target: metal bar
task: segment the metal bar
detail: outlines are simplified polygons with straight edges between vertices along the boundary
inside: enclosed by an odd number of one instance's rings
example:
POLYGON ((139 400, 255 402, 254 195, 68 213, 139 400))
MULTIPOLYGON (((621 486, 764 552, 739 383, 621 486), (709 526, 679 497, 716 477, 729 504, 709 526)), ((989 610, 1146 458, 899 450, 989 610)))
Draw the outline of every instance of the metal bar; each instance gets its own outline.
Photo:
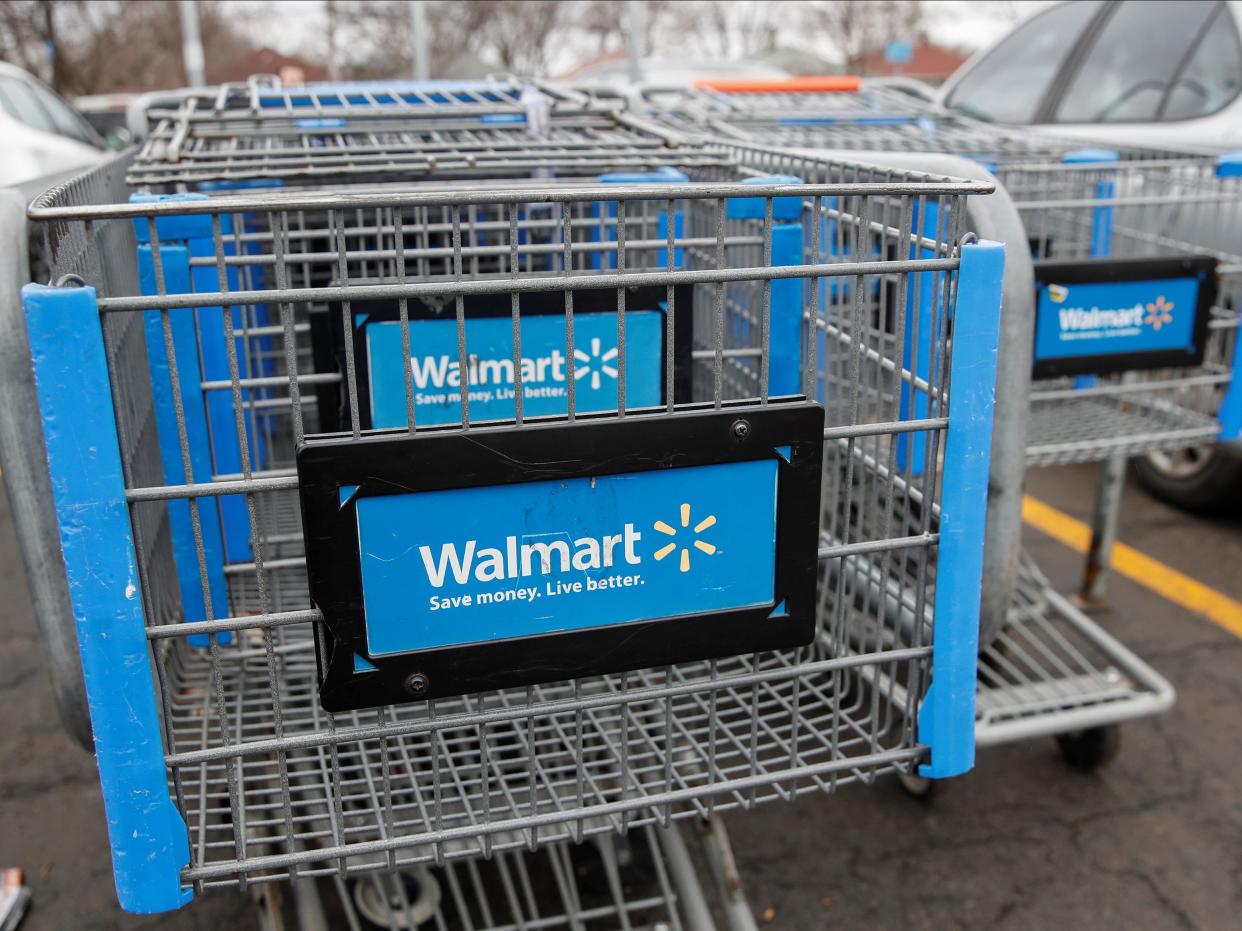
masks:
MULTIPOLYGON (((639 688, 624 694, 607 694, 541 702, 536 708, 512 708, 471 713, 467 715, 398 723, 387 728, 385 732, 390 738, 427 734, 466 724, 495 724, 524 719, 534 711, 549 718, 565 712, 609 707, 659 698, 663 699, 712 691, 726 685, 740 687, 763 682, 774 682, 867 665, 875 662, 875 656, 849 655, 804 663, 798 666, 733 675, 723 680, 703 680, 676 685, 639 688)), ((310 749, 367 739, 374 731, 365 727, 339 728, 332 734, 313 733, 287 737, 282 742, 268 738, 241 742, 232 746, 207 748, 171 755, 167 759, 169 765, 186 765, 259 755, 279 750, 310 749)), ((887 649, 883 654, 884 662, 897 662, 930 656, 931 647, 887 649)))
POLYGON ((673 825, 658 829, 660 844, 667 858, 669 870, 678 891, 678 909, 688 931, 715 931, 716 927, 708 904, 698 880, 696 870, 679 827, 673 825))
POLYGON ((1084 602, 1098 606, 1105 603, 1107 571, 1116 537, 1125 478, 1127 458, 1124 454, 1115 454, 1105 459, 1101 467, 1100 482, 1092 515, 1091 538, 1085 562, 1079 593, 1084 602))
MULTIPOLYGON (((316 608, 296 611, 276 612, 268 614, 216 619, 211 621, 187 622, 149 626, 146 630, 146 636, 151 640, 181 638, 193 634, 204 634, 240 630, 272 628, 300 624, 312 624, 322 621, 322 614, 316 608)), ((267 568, 273 568, 269 559, 267 568)))
POLYGON ((214 292, 187 295, 174 294, 157 297, 100 298, 100 311, 109 312, 215 306, 228 297, 235 306, 284 302, 401 298, 427 295, 456 296, 554 290, 613 289, 621 282, 628 288, 668 284, 721 284, 731 282, 807 278, 815 279, 895 273, 948 271, 957 268, 957 259, 921 259, 905 261, 885 261, 755 268, 734 268, 653 272, 627 272, 624 277, 614 274, 556 276, 476 281, 449 279, 424 283, 329 286, 318 288, 290 288, 283 291, 265 290, 237 291, 230 295, 214 292))
MULTIPOLYGON (((448 843, 486 833, 491 834, 507 833, 534 826, 541 827, 561 824, 582 818, 586 812, 571 810, 530 815, 520 819, 505 819, 485 825, 470 825, 370 842, 327 846, 315 851, 253 857, 243 863, 220 863, 188 868, 181 873, 187 881, 205 880, 220 876, 282 868, 321 860, 327 857, 357 856, 428 845, 432 843, 448 843)), ((860 757, 834 760, 746 778, 722 780, 706 789, 690 788, 658 793, 648 796, 592 805, 588 812, 593 816, 600 817, 651 808, 661 805, 690 802, 709 793, 714 796, 743 792, 752 786, 768 785, 778 781, 793 781, 836 771, 890 765, 918 758, 924 751, 916 748, 892 750, 860 757)))
POLYGON ((658 186, 606 185, 532 189, 515 192, 502 189, 458 192, 449 195, 439 192, 340 193, 331 195, 304 193, 233 195, 189 202, 166 201, 138 204, 86 204, 70 207, 43 206, 59 189, 54 189, 35 200, 28 211, 29 219, 41 221, 128 218, 174 215, 240 213, 270 210, 343 210, 372 207, 461 206, 472 204, 570 203, 615 200, 649 200, 653 197, 707 199, 737 197, 852 195, 988 194, 995 190, 995 183, 946 180, 928 176, 926 181, 882 182, 859 184, 744 185, 739 183, 669 183, 658 186))
POLYGON ((164 500, 183 498, 188 499, 251 492, 267 492, 285 490, 296 490, 299 486, 296 475, 287 477, 265 479, 259 478, 244 480, 145 487, 125 489, 126 500, 130 502, 164 500))

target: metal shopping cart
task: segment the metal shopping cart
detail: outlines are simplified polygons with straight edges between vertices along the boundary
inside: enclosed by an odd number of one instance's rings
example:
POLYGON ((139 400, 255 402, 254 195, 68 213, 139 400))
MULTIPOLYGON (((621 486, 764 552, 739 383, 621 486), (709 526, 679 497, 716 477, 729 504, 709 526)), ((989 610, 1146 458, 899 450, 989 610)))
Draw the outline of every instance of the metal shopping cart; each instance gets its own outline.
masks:
POLYGON ((827 790, 895 768, 947 776, 969 766, 977 605, 1002 252, 963 237, 963 199, 992 185, 716 144, 679 153, 678 176, 599 162, 579 175, 404 181, 368 176, 344 190, 288 187, 126 198, 138 164, 126 155, 38 200, 30 216, 46 225, 54 285, 26 289, 26 320, 123 906, 140 912, 174 908, 204 888, 436 868, 827 790), (476 583, 508 571, 549 584, 558 560, 579 560, 555 596, 582 603, 573 585, 620 579, 593 608, 511 614, 521 626, 500 649, 454 588, 468 545, 430 540, 428 559, 371 548, 411 524, 446 532, 477 519, 480 532, 548 504, 551 484, 564 496, 625 495, 636 510, 676 502, 638 536, 583 527, 572 546, 555 536, 501 545, 473 570, 476 583), (413 567, 473 632, 447 644, 382 618, 413 567), (871 565, 936 623, 897 630, 863 580, 871 565), (913 370, 883 320, 904 317, 913 294, 928 305, 930 324, 909 334, 936 362, 913 370), (660 607, 625 598, 628 574, 594 572, 607 551, 660 581, 660 607), (212 396, 226 398, 238 465, 217 466, 212 396), (324 302, 342 330, 331 355, 316 359, 308 316, 324 302), (825 413, 803 399, 825 353, 837 377, 825 413), (829 222, 851 231, 854 255, 823 256, 816 238, 829 222), (220 327, 227 378, 205 376, 202 337, 220 327), (247 551, 229 551, 226 499, 240 501, 247 551), (901 416, 902 385, 932 399, 928 417, 901 416), (925 468, 916 473, 896 448, 924 436, 925 468), (946 221, 916 237, 911 214, 936 207, 946 221), (365 580, 339 568, 374 551, 365 580), (339 386, 333 420, 315 386, 339 386), (823 320, 834 337, 822 346, 806 323, 823 320), (410 347, 435 349, 415 374, 410 347), (424 503, 447 510, 409 518, 424 503))
POLYGON ((1180 324, 1162 325, 1165 334, 1198 337, 1195 349, 1127 345, 1106 353, 1078 351, 1072 356, 1049 354, 1043 342, 1035 348, 1037 387, 1033 392, 1028 455, 1030 465, 1099 460, 1117 452, 1129 454, 1237 437, 1237 416, 1225 398, 1233 373, 1238 258, 1230 238, 1238 222, 1238 169, 1235 159, 1188 151, 1084 146, 1082 141, 997 128, 945 111, 886 88, 838 78, 839 87, 789 94, 766 84, 761 92, 745 92, 749 82, 726 82, 694 92, 650 90, 647 107, 657 106, 685 132, 695 127, 791 148, 945 153, 965 156, 985 167, 1004 184, 1024 222, 1041 289, 1057 275, 1109 277, 1112 281, 1138 281, 1139 269, 1176 277, 1192 267, 1206 269, 1216 283, 1200 292, 1211 312, 1196 314, 1182 334, 1180 324), (1057 371, 1102 368, 1109 377, 1058 383, 1057 371), (1074 262, 1096 271, 1062 269, 1055 264, 1074 262), (1169 367, 1159 369, 1159 352, 1172 357, 1169 367), (1165 271, 1151 270, 1155 260, 1172 263, 1165 271))
MULTIPOLYGON (((692 91, 650 89, 641 105, 692 135, 695 128, 792 147, 837 150, 880 149, 958 154, 980 164, 1003 183, 1024 228, 1012 239, 1030 246, 1036 287, 1007 290, 1006 307, 1028 319, 1025 334, 1004 332, 1024 342, 1027 357, 1035 359, 1025 459, 1027 465, 1106 460, 1084 589, 1098 597, 1119 504, 1124 456, 1236 436, 1239 426, 1232 383, 1236 356, 1238 258, 1228 252, 1228 231, 1237 227, 1238 190, 1233 163, 1193 152, 1085 148, 1081 141, 996 129, 880 88, 847 82, 838 87, 791 89, 729 85, 692 91), (1100 327, 1089 309, 1079 327, 1063 335, 1060 317, 1083 297, 1106 301, 1124 289, 1145 293, 1124 295, 1131 318, 1124 327, 1100 327), (1165 299, 1154 292, 1166 285, 1182 291, 1165 299)), ((1103 726, 1170 707, 1174 692, 1165 681, 1049 587, 1027 556, 1013 563, 1012 583, 998 547, 989 585, 1006 593, 1004 614, 984 610, 977 737, 982 745, 1037 734, 1058 733, 1066 756, 1081 766, 1101 763, 1116 749, 1116 734, 1103 726)), ((1016 493, 1006 500, 994 495, 992 520, 1000 529, 1017 525, 1001 519, 1020 504, 1016 493)), ((1016 465, 994 452, 993 473, 1002 488, 1021 489, 1010 474, 1016 465)), ((1013 379, 1002 379, 1000 390, 1021 388, 1013 379)))
POLYGON ((683 138, 668 127, 629 112, 620 101, 600 101, 556 86, 508 81, 312 85, 299 89, 253 80, 247 83, 180 93, 170 100, 156 96, 137 117, 144 140, 128 179, 135 185, 261 183, 266 179, 287 184, 387 176, 400 179, 510 176, 516 171, 564 174, 592 170, 603 156, 618 170, 647 168, 672 163, 670 146, 683 138))
MULTIPOLYGON (((1088 600, 1100 600, 1120 506, 1126 457, 1237 438, 1239 429, 1237 340, 1242 263, 1229 238, 1239 225, 1242 192, 1230 160, 1199 157, 1118 158, 1107 152, 1088 152, 1059 163, 1015 162, 998 171, 1023 218, 1036 261, 1037 297, 1036 361, 1027 449, 1030 466, 1102 460, 1103 464, 1081 594, 1088 600), (1086 302, 1088 318, 1112 316, 1115 320, 1064 321, 1086 302)), ((1068 757, 1083 767, 1107 761, 1116 750, 1118 711, 1162 710, 1172 703, 1172 689, 1134 662, 1133 655, 1083 625, 1072 604, 1047 590, 1037 569, 1026 567, 1018 606, 1047 605, 1051 613, 1070 621, 1092 650, 1114 654, 1116 664, 1100 666, 1045 636, 1037 642, 1047 656, 1042 665, 1061 669, 1065 687, 1042 699, 1059 702, 1055 720, 1073 735, 1062 741, 1068 757)), ((988 659, 990 680, 1008 686, 1000 695, 1022 696, 1038 659, 1004 663, 1000 645, 988 659)), ((1033 726, 1023 709, 1039 703, 1033 696, 997 713, 1001 735, 1033 726)), ((1029 627, 1028 611, 1015 613, 1029 627)))

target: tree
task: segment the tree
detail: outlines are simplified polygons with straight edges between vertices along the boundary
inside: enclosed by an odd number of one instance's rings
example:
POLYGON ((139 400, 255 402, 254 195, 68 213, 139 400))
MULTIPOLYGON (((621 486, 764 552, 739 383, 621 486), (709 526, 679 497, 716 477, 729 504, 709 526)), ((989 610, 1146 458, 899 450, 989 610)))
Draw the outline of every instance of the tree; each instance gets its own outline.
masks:
POLYGON ((799 5, 804 34, 809 38, 819 36, 836 47, 845 62, 847 70, 854 70, 865 55, 883 48, 888 42, 899 39, 914 40, 921 38, 923 33, 923 9, 919 0, 813 0, 799 5))
POLYGON ((678 0, 602 0, 583 0, 574 4, 573 26, 593 43, 597 55, 624 48, 628 38, 630 4, 637 2, 641 5, 643 31, 642 40, 642 53, 645 58, 664 44, 663 39, 675 29, 676 8, 683 4, 678 0))
POLYGON ((665 45, 685 44, 696 56, 706 59, 728 60, 751 57, 774 48, 780 25, 787 21, 800 4, 788 2, 730 2, 726 0, 689 0, 676 3, 672 8, 673 28, 666 32, 665 45))
MULTIPOLYGON (((137 91, 181 86, 185 82, 179 14, 174 0, 139 2, 64 0, 0 0, 0 59, 10 61, 43 78, 56 90, 66 96, 117 91, 137 91)), ((208 63, 208 81, 214 80, 213 70, 255 48, 247 36, 245 14, 214 0, 198 2, 201 34, 208 63)))
MULTIPOLYGON (((559 29, 569 21, 570 5, 551 0, 477 0, 465 3, 452 1, 427 3, 431 75, 439 76, 467 52, 474 55, 498 71, 535 74, 544 72, 559 29)), ((408 4, 402 0, 374 2, 336 0, 336 47, 349 50, 349 57, 340 63, 343 77, 359 79, 393 77, 411 74, 412 24, 408 4)))

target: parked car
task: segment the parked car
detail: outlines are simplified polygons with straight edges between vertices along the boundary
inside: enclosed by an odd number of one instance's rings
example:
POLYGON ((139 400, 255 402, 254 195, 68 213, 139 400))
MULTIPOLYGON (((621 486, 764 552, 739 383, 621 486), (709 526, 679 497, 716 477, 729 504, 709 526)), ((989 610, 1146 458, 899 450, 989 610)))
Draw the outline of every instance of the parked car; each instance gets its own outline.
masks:
POLYGON ((922 80, 904 75, 886 75, 872 76, 865 77, 867 87, 881 87, 904 94, 916 100, 926 102, 935 102, 937 97, 937 88, 933 85, 922 80))
POLYGON ((133 140, 127 124, 127 115, 128 107, 138 95, 130 93, 114 93, 83 96, 76 97, 72 102, 73 106, 100 136, 109 149, 122 149, 133 140))
POLYGON ((1074 135, 1133 144, 1210 147, 1221 151, 1242 146, 1242 0, 1076 0, 1038 11, 995 44, 974 55, 940 87, 938 99, 946 106, 983 121, 1049 128, 1061 136, 1074 135))
POLYGON ((1152 453, 1132 461, 1132 471, 1141 485, 1155 497, 1184 510, 1207 516, 1234 516, 1242 511, 1242 452, 1227 444, 1218 444, 1167 452, 1152 453))
POLYGON ((0 187, 15 187, 31 198, 59 177, 84 168, 103 157, 103 141, 87 122, 47 86, 22 69, 0 62, 0 134, 4 139, 4 156, 0 160, 0 187))
MULTIPOLYGON (((1190 147, 1219 152, 1242 147, 1242 2, 1238 0, 1074 0, 1036 13, 991 47, 970 58, 938 91, 941 104, 980 120, 1019 125, 1119 144, 1190 147)), ((1134 476, 1154 497, 1199 514, 1242 511, 1242 452, 1223 446, 1204 446, 1172 453, 1155 453, 1133 461, 1134 476)))

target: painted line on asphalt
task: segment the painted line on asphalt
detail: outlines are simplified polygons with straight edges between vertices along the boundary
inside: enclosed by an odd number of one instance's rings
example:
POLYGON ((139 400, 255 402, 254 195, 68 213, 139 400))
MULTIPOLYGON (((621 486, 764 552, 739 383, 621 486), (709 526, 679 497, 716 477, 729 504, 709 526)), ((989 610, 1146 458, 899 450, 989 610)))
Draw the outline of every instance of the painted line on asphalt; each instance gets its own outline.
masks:
MULTIPOLYGON (((1188 611, 1201 616, 1242 639, 1242 603, 1215 590, 1195 579, 1118 540, 1114 545, 1110 563, 1112 570, 1188 611)), ((1089 526, 1041 500, 1025 494, 1023 499, 1022 514, 1024 522, 1077 552, 1087 553, 1091 534, 1089 526)))

